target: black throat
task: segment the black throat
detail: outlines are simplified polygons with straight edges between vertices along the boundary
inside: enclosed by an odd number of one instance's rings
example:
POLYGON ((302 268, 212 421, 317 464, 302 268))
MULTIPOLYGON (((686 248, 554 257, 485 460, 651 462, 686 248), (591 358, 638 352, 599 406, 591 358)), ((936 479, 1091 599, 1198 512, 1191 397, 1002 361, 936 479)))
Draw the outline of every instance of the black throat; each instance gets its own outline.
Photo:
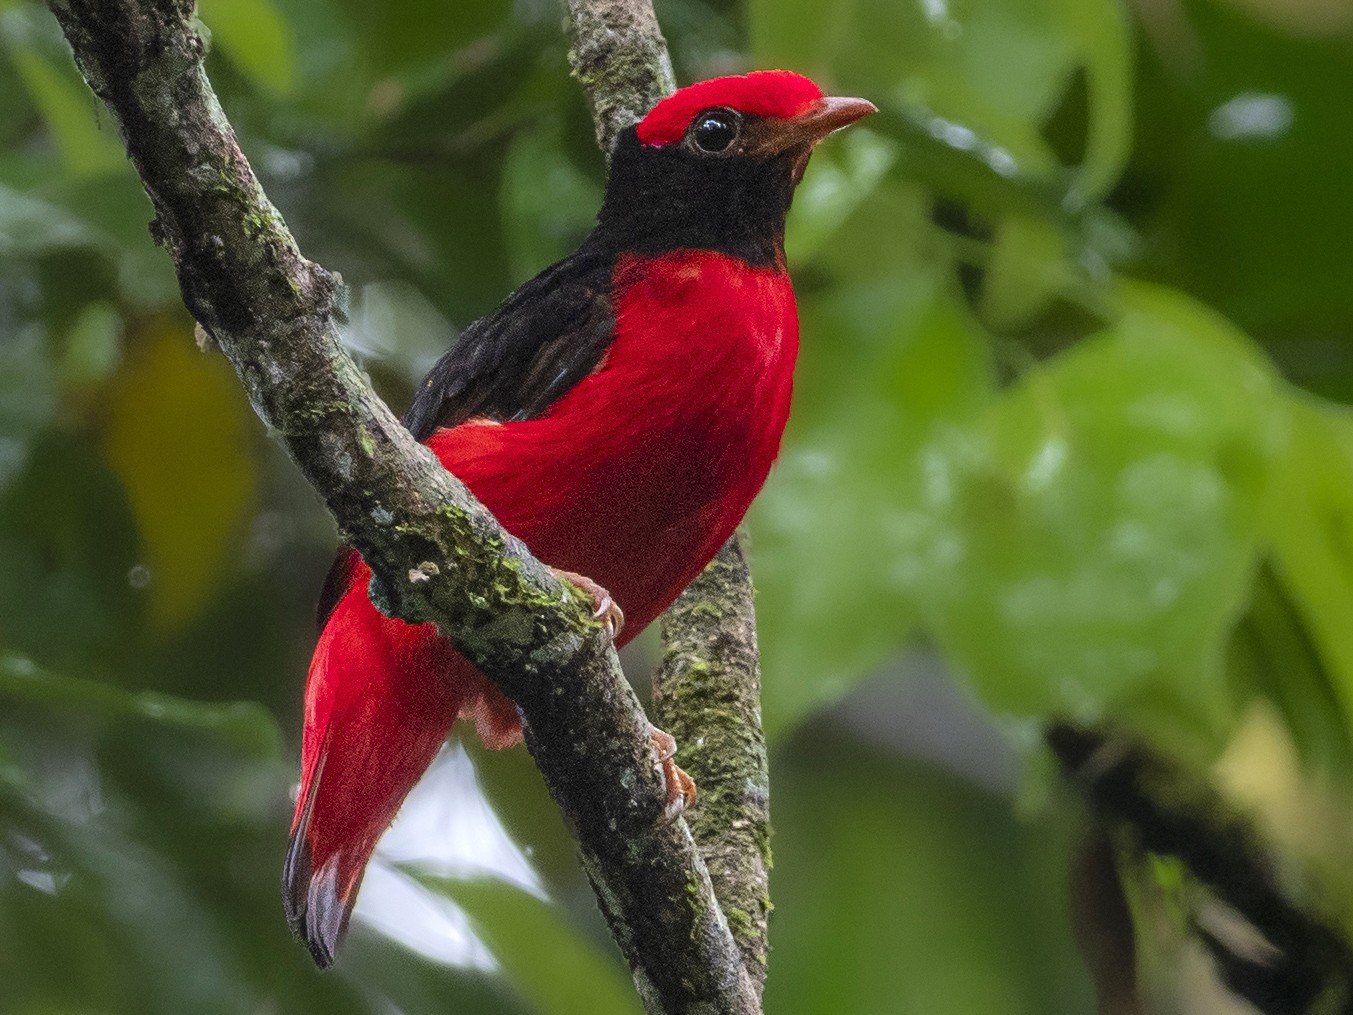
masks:
POLYGON ((681 144, 642 146, 632 126, 620 133, 614 149, 606 191, 597 226, 585 245, 613 255, 628 251, 655 254, 677 249, 711 250, 737 257, 755 266, 782 264, 785 219, 794 190, 794 156, 787 154, 764 160, 739 155, 721 159, 701 158, 681 144))

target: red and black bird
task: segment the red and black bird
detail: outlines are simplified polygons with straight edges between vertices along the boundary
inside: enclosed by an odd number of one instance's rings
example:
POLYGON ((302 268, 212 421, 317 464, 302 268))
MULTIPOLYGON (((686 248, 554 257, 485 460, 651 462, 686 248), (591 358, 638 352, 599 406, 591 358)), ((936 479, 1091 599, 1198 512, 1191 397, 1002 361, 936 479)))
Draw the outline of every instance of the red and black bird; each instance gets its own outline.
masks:
MULTIPOLYGON (((602 609, 609 598, 630 618, 619 643, 655 620, 731 535, 773 466, 788 414, 798 339, 796 306, 782 251, 786 212, 816 142, 875 110, 866 100, 828 97, 802 75, 770 71, 706 81, 677 91, 618 137, 597 225, 578 250, 520 287, 494 312, 471 325, 423 381, 404 422, 537 558, 583 583, 602 609)), ((506 748, 522 739, 516 708, 430 624, 412 625, 381 615, 368 600, 369 571, 355 551, 343 550, 331 572, 320 602, 321 631, 306 685, 301 783, 284 873, 287 920, 321 967, 332 963, 374 845, 459 718, 471 719, 486 745, 506 748)))

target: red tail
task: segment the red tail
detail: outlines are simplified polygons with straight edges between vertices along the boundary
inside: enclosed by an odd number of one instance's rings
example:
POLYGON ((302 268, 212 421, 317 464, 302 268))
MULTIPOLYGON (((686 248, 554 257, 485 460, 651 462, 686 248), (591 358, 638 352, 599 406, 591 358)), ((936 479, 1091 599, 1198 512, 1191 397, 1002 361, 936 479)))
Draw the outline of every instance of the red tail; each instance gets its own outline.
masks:
POLYGON ((377 840, 441 746, 458 714, 473 715, 489 746, 507 746, 521 737, 515 710, 431 625, 413 626, 382 616, 367 599, 370 571, 358 561, 348 587, 324 627, 311 664, 306 689, 301 783, 283 875, 286 915, 293 932, 304 939, 319 966, 330 966, 347 925, 362 876, 377 840))

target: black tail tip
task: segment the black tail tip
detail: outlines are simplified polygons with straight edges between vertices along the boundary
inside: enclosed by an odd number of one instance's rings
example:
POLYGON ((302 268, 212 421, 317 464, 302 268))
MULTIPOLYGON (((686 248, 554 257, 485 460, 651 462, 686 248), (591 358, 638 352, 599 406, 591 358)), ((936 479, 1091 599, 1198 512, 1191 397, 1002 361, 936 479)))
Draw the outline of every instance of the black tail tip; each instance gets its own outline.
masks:
POLYGON ((317 871, 312 868, 310 847, 301 833, 292 837, 283 872, 283 900, 288 924, 293 934, 305 944, 317 966, 322 970, 332 966, 347 930, 356 894, 355 884, 345 900, 340 897, 339 884, 340 853, 333 855, 317 871))

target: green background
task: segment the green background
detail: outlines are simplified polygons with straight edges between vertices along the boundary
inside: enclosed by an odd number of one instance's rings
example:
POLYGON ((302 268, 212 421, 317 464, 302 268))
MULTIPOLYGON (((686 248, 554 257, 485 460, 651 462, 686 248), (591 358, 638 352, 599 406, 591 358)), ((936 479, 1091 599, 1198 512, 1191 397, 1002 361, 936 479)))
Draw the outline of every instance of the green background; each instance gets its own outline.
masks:
MULTIPOLYGON (((781 462, 751 516, 776 826, 770 1012, 1084 1013, 1094 1001, 1069 917, 1068 867, 1084 818, 1037 747, 1040 719, 1121 722, 1213 782, 1272 837, 1288 876, 1333 924, 1353 929, 1351 780, 1353 707, 1353 152, 1353 7, 1341 0, 749 0, 658 4, 681 82, 769 65, 796 68, 836 93, 870 97, 882 112, 820 148, 792 210, 787 244, 804 328, 795 409, 781 462)), ((166 257, 148 239, 149 208, 104 112, 80 82, 53 19, 40 4, 0 0, 0 1013, 635 1012, 638 1005, 574 861, 567 833, 523 752, 453 754, 427 807, 455 803, 384 861, 409 923, 460 927, 451 965, 418 954, 359 919, 336 971, 321 976, 284 928, 279 892, 313 603, 335 539, 328 517, 256 420, 223 358, 198 352, 166 257)), ((348 339, 395 407, 460 328, 586 234, 604 176, 552 0, 202 0, 211 77, 256 169, 309 256, 342 273, 352 290, 348 339)), ((1134 898, 1150 995, 1165 1010, 1230 1011, 1153 882, 1134 898)), ((651 638, 627 653, 627 670, 641 682, 657 651, 651 638)))

